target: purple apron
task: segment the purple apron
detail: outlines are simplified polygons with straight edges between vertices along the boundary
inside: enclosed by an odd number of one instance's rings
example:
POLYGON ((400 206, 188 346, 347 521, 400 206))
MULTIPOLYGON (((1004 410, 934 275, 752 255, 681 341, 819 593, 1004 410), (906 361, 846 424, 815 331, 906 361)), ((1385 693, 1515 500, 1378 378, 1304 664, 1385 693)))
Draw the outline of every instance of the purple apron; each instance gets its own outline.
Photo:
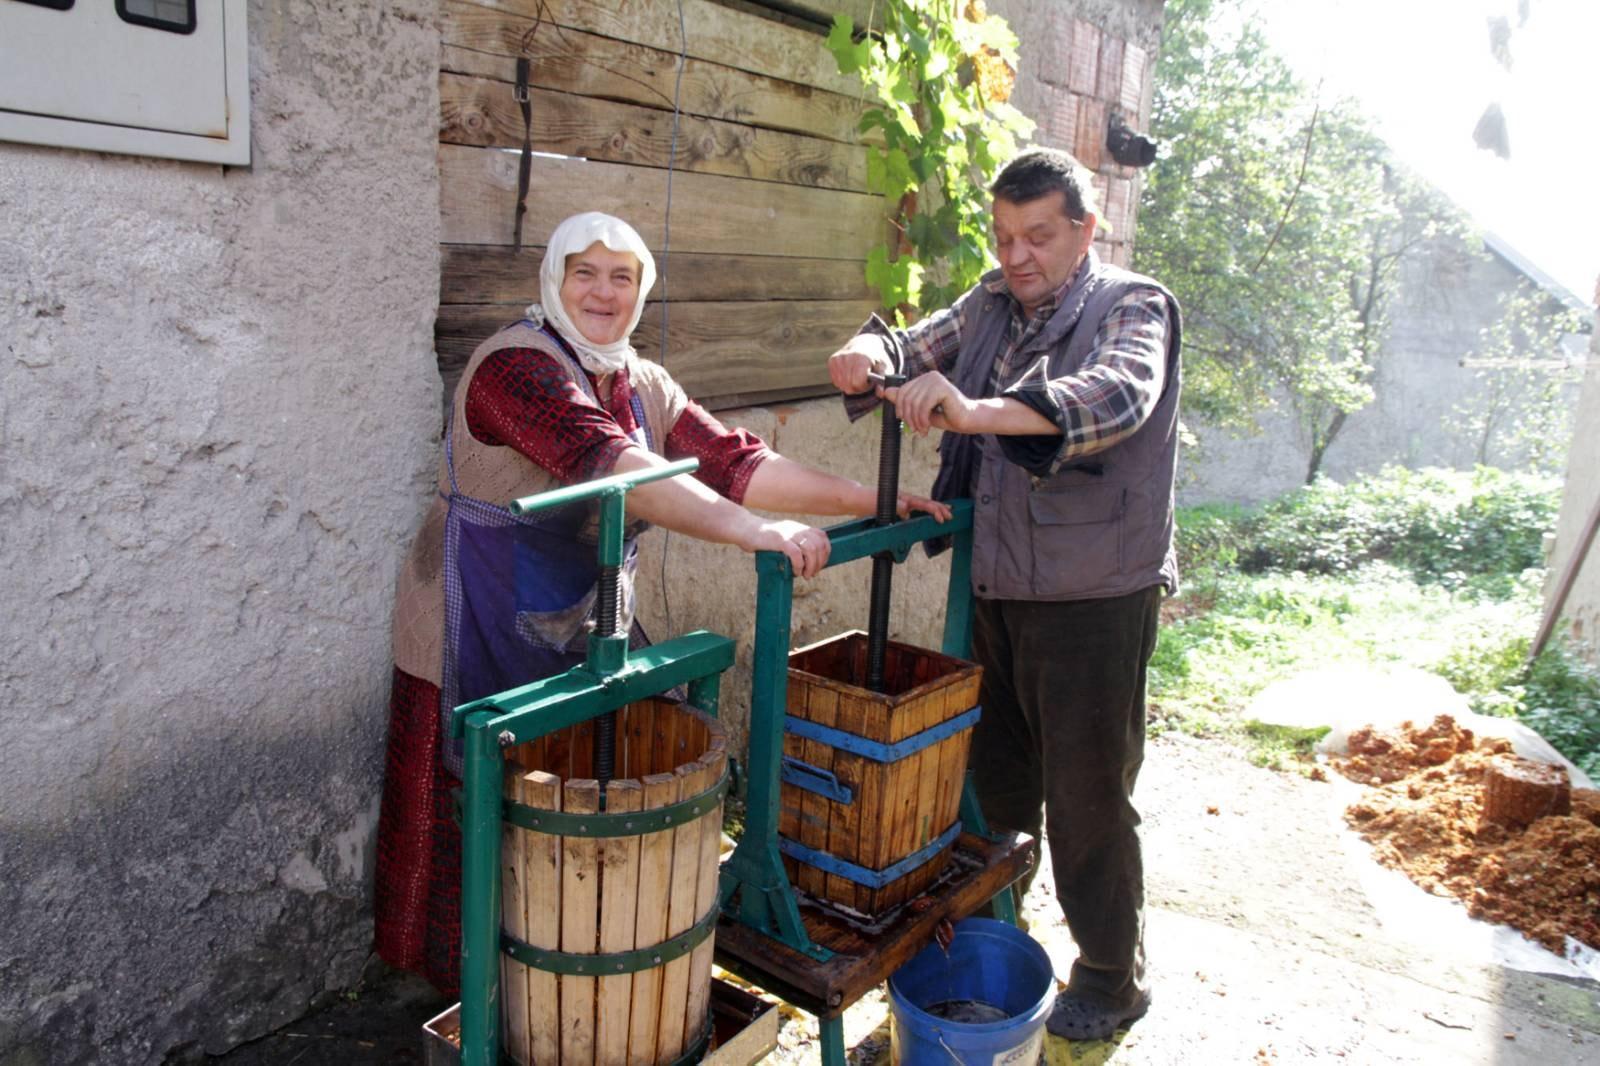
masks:
MULTIPOLYGON (((449 737, 450 710, 456 706, 560 673, 584 661, 599 569, 593 518, 598 504, 587 501, 526 516, 514 515, 508 508, 462 494, 457 487, 452 448, 453 433, 447 428, 444 441, 450 482, 444 540, 445 623, 441 695, 441 724, 446 765, 457 778, 462 774, 462 745, 449 737)), ((620 597, 623 621, 630 624, 630 646, 639 647, 648 643, 633 618, 633 584, 637 552, 636 537, 645 524, 629 522, 625 535, 620 597)), ((631 404, 638 428, 631 436, 638 446, 655 451, 638 393, 632 394, 631 404)), ((592 386, 557 335, 546 326, 545 332, 561 343, 564 358, 573 364, 575 379, 593 400, 592 386)))

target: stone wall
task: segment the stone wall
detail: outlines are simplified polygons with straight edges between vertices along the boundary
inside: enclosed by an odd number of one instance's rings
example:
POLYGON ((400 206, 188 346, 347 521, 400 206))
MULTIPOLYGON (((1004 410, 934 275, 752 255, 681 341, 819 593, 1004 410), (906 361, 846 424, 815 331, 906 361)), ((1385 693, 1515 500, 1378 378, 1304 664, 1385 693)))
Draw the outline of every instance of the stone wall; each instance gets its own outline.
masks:
POLYGON ((254 164, 237 169, 0 143, 0 546, 7 574, 0 628, 0 1008, 0 1064, 19 1066, 89 1062, 140 1064, 221 1051, 296 1017, 316 995, 351 984, 370 953, 370 867, 386 716, 393 577, 431 487, 439 388, 431 341, 437 278, 437 0, 254 0, 249 7, 254 164))
POLYGON ((1153 95, 1153 76, 1165 0, 1078 0, 1056 3, 1033 0, 995 0, 988 8, 1007 20, 1020 39, 1018 83, 1011 102, 1038 123, 1033 142, 1071 151, 1094 174, 1102 221, 1109 226, 1097 242, 1098 253, 1121 266, 1130 266, 1142 172, 1115 163, 1104 148, 1109 117, 1118 113, 1135 132, 1147 131, 1153 95))
MULTIPOLYGON (((1480 401, 1484 385, 1473 367, 1461 364, 1479 345, 1479 333, 1496 319, 1502 300, 1515 293, 1538 294, 1528 279, 1505 259, 1481 250, 1478 241, 1442 238, 1427 245, 1403 264, 1390 314, 1391 327, 1371 383, 1375 400, 1352 415, 1323 458, 1322 473, 1341 481, 1388 465, 1471 468, 1476 458, 1476 442, 1454 424, 1456 407, 1480 401)), ((1222 431, 1189 421, 1200 447, 1186 451, 1180 474, 1180 502, 1259 503, 1303 485, 1311 446, 1286 406, 1261 414, 1256 435, 1222 431)), ((1520 452, 1491 447, 1488 462, 1514 468, 1526 457, 1520 452)), ((1550 369, 1529 369, 1530 374, 1550 373, 1550 369)), ((1575 383, 1566 392, 1575 402, 1575 383)))

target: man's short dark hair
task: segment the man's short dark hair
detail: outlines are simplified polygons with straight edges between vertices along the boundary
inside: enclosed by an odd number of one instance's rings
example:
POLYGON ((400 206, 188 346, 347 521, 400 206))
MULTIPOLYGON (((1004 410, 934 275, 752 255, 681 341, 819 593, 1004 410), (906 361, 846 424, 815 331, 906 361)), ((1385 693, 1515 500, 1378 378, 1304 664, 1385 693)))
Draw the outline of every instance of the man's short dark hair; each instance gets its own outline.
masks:
POLYGON ((1087 213, 1096 211, 1095 196, 1089 173, 1074 157, 1065 151, 1043 147, 1032 147, 1019 154, 1002 169, 989 188, 992 197, 1023 205, 1058 190, 1063 192, 1068 216, 1079 220, 1087 213))

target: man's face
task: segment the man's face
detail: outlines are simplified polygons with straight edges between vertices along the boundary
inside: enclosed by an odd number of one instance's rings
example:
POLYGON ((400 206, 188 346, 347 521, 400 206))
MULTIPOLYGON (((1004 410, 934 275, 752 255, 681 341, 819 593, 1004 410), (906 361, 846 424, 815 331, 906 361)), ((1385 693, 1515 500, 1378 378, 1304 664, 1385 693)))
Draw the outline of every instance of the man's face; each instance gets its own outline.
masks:
POLYGON ((1028 313, 1032 313, 1071 277, 1084 257, 1093 239, 1097 218, 1088 212, 1081 221, 1067 216, 1065 192, 1054 190, 1046 195, 1021 204, 997 198, 994 202, 992 215, 997 254, 1004 277, 1013 295, 1028 313))

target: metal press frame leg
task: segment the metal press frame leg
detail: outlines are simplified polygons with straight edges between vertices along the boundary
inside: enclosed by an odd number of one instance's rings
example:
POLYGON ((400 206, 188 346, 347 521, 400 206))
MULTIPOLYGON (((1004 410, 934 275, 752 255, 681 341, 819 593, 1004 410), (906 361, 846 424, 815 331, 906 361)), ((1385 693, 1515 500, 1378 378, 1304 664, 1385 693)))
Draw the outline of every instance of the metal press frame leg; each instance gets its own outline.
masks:
POLYGON ((722 905, 726 908, 736 890, 739 895, 737 914, 740 921, 822 961, 832 954, 811 941, 804 925, 777 846, 777 827, 792 604, 793 571, 785 555, 765 552, 757 554, 758 591, 756 633, 752 667, 752 692, 748 748, 748 776, 745 830, 734 853, 724 865, 721 878, 722 905))
POLYGON ((821 1039, 821 1066, 845 1066, 846 1063, 842 1015, 818 1020, 821 1039))
MULTIPOLYGON (((970 580, 973 533, 970 523, 954 535, 947 595, 947 608, 942 650, 947 656, 970 660, 973 628, 973 603, 970 580)), ((960 814, 965 829, 975 835, 989 837, 989 829, 978 802, 972 778, 969 773, 965 778, 960 805, 960 814)), ((1012 888, 1008 886, 990 900, 992 912, 997 919, 1013 926, 1019 925, 1012 888)))
POLYGON ((720 690, 721 674, 716 674, 709 677, 697 679, 688 685, 687 698, 690 705, 713 717, 719 717, 720 703, 720 690))
POLYGON ((501 880, 500 873, 502 762, 499 744, 486 727, 493 714, 478 711, 466 720, 463 804, 463 896, 460 961, 462 1066, 496 1066, 499 1049, 499 936, 501 880))

